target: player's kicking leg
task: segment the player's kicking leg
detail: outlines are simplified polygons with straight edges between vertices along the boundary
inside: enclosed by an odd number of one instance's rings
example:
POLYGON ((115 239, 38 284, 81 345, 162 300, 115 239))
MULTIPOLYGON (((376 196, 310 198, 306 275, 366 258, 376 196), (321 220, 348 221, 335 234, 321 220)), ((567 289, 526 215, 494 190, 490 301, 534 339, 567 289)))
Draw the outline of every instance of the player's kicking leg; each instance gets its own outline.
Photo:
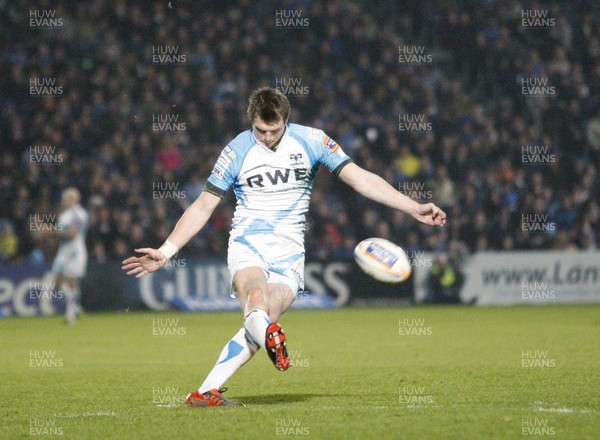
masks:
MULTIPOLYGON (((243 326, 223 349, 216 364, 198 390, 188 395, 186 400, 190 405, 199 407, 241 405, 241 403, 228 400, 221 395, 224 390, 221 386, 240 368, 251 359, 258 350, 260 345, 254 342, 247 329, 243 326)), ((254 298, 254 303, 250 303, 244 287, 248 287, 251 292, 254 286, 262 286, 266 292, 266 307, 268 311, 267 319, 271 323, 265 327, 264 348, 268 345, 267 341, 271 334, 271 347, 275 346, 275 353, 279 352, 280 365, 289 366, 289 359, 285 350, 285 335, 277 323, 282 314, 289 308, 295 299, 295 295, 289 287, 273 283, 268 284, 255 280, 251 282, 251 278, 264 277, 264 273, 260 269, 258 273, 254 271, 248 273, 248 283, 245 276, 235 279, 241 284, 236 284, 244 309, 246 318, 253 311, 262 306, 259 296, 254 298)), ((263 321, 266 317, 261 314, 263 321)), ((245 323, 249 320, 245 319, 245 323)))
MULTIPOLYGON (((285 346, 286 337, 280 325, 269 316, 269 300, 276 302, 280 299, 275 290, 274 285, 270 288, 264 271, 256 267, 249 267, 241 270, 234 275, 234 283, 241 299, 244 311, 244 326, 250 340, 265 350, 277 369, 284 372, 289 366, 289 357, 285 346), (270 290, 274 291, 272 296, 270 290)), ((279 318, 280 314, 272 317, 279 318)))
POLYGON ((266 332, 265 345, 269 356, 277 369, 284 371, 288 369, 290 365, 290 359, 287 352, 286 345, 286 336, 278 322, 280 318, 291 305, 295 299, 295 295, 290 288, 284 285, 275 283, 268 283, 267 290, 269 311, 268 316, 271 322, 268 326, 266 332))

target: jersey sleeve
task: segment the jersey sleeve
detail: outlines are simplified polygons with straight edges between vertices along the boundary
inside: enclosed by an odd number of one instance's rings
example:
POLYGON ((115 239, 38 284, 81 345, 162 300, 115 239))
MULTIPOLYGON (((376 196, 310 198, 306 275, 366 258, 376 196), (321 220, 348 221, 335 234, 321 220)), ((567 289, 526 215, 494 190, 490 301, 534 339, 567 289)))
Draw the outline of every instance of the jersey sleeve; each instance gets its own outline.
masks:
POLYGON ((338 175, 344 166, 352 162, 351 158, 345 154, 341 147, 321 130, 316 129, 312 129, 311 135, 312 145, 315 150, 319 163, 326 167, 333 174, 338 175))
POLYGON ((204 190, 220 197, 233 185, 238 176, 240 167, 241 160, 236 154, 230 146, 225 146, 213 167, 211 174, 205 185, 204 190))
POLYGON ((70 210, 66 210, 59 214, 57 221, 58 224, 63 232, 69 232, 73 218, 73 217, 70 210))
MULTIPOLYGON (((62 232, 66 234, 70 234, 73 230, 77 230, 79 232, 84 232, 85 228, 84 219, 80 215, 78 211, 74 208, 71 208, 66 211, 62 212, 59 216, 57 220, 62 232)), ((65 236, 60 240, 67 241, 72 240, 71 236, 65 236)))

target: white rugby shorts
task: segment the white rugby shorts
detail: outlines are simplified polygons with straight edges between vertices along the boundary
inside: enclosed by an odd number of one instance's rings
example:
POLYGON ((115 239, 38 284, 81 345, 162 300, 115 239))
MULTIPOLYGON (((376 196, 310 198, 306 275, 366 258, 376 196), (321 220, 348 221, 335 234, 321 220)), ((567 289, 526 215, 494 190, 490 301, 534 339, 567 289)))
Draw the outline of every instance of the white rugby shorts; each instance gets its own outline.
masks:
MULTIPOLYGON (((228 251, 228 268, 232 278, 239 270, 250 267, 260 267, 264 272, 268 283, 282 284, 290 288, 294 294, 304 289, 304 268, 305 252, 303 244, 286 236, 270 234, 251 234, 230 239, 228 251)), ((232 285, 232 294, 235 295, 235 290, 232 285)))
POLYGON ((53 273, 60 274, 72 278, 81 278, 85 275, 87 263, 87 252, 85 248, 68 246, 60 248, 53 262, 52 269, 51 269, 53 273))

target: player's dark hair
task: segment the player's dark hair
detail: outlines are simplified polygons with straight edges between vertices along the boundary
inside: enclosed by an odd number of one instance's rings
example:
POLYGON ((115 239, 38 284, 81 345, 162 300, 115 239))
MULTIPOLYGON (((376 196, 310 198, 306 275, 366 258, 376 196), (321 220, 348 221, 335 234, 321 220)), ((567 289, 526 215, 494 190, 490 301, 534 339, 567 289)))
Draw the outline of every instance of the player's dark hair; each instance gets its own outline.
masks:
POLYGON ((262 87, 253 91, 249 98, 249 105, 247 111, 247 115, 252 123, 258 117, 267 123, 275 123, 282 119, 286 123, 290 112, 290 105, 286 96, 278 90, 270 87, 262 87))

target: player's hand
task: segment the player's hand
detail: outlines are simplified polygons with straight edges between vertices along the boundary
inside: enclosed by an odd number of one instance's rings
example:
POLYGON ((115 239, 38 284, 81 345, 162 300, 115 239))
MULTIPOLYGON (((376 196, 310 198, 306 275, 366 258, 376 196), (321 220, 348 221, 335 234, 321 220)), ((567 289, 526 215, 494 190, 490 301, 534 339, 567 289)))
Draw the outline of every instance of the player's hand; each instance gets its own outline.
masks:
POLYGON ((414 218, 423 223, 433 226, 444 226, 446 222, 446 216, 445 212, 438 207, 432 203, 420 204, 416 212, 412 214, 414 218))
POLYGON ((139 256, 134 256, 127 259, 122 262, 122 270, 127 271, 127 275, 136 275, 136 278, 140 278, 149 273, 154 272, 163 267, 167 263, 167 259, 163 253, 160 250, 151 248, 139 248, 134 251, 143 255, 139 256))

